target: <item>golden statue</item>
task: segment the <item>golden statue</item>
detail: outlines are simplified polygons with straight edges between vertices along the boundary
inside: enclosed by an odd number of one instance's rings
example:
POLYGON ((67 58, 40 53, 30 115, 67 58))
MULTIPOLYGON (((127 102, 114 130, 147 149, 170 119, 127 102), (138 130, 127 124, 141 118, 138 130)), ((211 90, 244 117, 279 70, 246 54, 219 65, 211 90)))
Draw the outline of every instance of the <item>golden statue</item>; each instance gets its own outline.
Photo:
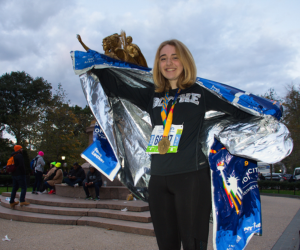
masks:
POLYGON ((148 67, 147 64, 147 63, 140 49, 137 45, 132 43, 132 39, 133 40, 131 36, 127 36, 126 38, 126 42, 125 49, 130 56, 135 59, 136 63, 139 65, 146 67, 148 67))
MULTIPOLYGON (((136 44, 132 44, 132 37, 130 36, 126 37, 125 31, 121 31, 121 36, 116 33, 103 39, 102 44, 104 52, 104 54, 112 58, 128 62, 139 65, 144 67, 148 67, 145 59, 141 51, 137 45, 136 44)), ((77 35, 78 40, 86 51, 90 50, 90 48, 85 45, 82 40, 80 36, 81 35, 77 35)))

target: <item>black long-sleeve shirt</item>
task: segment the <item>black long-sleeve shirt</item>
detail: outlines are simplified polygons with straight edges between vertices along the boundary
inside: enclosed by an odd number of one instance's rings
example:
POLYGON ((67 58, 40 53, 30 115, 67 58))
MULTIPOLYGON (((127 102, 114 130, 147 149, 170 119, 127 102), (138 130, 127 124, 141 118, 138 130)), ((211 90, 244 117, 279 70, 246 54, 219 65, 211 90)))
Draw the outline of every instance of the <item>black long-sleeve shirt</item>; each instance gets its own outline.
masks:
POLYGON ((16 169, 12 174, 14 176, 22 175, 26 175, 24 160, 23 156, 21 152, 18 152, 14 154, 14 162, 16 169))
POLYGON ((71 170, 70 171, 69 175, 74 176, 77 178, 79 178, 83 181, 85 179, 86 175, 84 170, 81 166, 77 166, 79 167, 75 170, 75 168, 74 168, 71 170))
MULTIPOLYGON (((174 110, 173 120, 172 124, 177 125, 183 124, 183 130, 177 153, 167 154, 162 155, 153 153, 151 163, 151 175, 170 175, 191 172, 204 168, 208 166, 204 153, 202 152, 200 143, 198 139, 204 118, 205 112, 211 110, 220 111, 230 115, 236 118, 241 119, 251 116, 245 112, 222 100, 204 88, 197 84, 191 86, 181 91, 178 97, 174 110)), ((149 113, 153 128, 157 125, 163 125, 161 115, 161 108, 165 93, 158 93, 154 92, 154 87, 144 88, 137 88, 131 87, 115 77, 110 69, 95 69, 91 71, 97 75, 107 95, 111 97, 120 97, 128 100, 139 107, 143 110, 149 113)), ((178 89, 169 90, 169 100, 173 99, 178 89)), ((168 102, 168 112, 172 105, 172 101, 168 102)))
POLYGON ((102 177, 100 172, 95 169, 93 173, 90 172, 92 171, 88 171, 88 172, 85 179, 84 178, 84 182, 97 182, 102 181, 102 177))

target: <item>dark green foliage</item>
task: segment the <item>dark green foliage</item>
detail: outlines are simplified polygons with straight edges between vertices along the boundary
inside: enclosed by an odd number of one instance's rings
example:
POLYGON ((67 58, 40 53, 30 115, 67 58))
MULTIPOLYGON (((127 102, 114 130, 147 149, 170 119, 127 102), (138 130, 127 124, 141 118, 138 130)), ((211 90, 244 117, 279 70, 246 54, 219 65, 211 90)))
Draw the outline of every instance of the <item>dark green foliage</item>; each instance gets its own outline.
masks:
POLYGON ((0 124, 7 124, 7 132, 15 136, 18 144, 24 144, 25 140, 29 137, 32 127, 38 120, 43 107, 51 102, 51 84, 40 77, 34 79, 28 74, 24 72, 11 72, 10 74, 6 73, 0 77, 0 124))
POLYGON ((74 135, 77 136, 80 134, 85 133, 86 133, 86 129, 90 124, 94 117, 89 107, 86 104, 85 108, 82 108, 76 105, 74 107, 70 107, 70 110, 74 113, 78 120, 78 122, 74 128, 74 135))
POLYGON ((295 167, 300 167, 300 153, 299 155, 300 147, 300 88, 298 87, 293 86, 289 86, 287 96, 286 94, 284 105, 284 112, 285 110, 284 118, 284 122, 288 128, 291 134, 294 144, 293 152, 292 152, 290 156, 283 161, 287 166, 291 168, 292 173, 295 167))
MULTIPOLYGON (((0 175, 0 186, 12 186, 12 175, 0 175)), ((26 179, 27 187, 32 186, 33 186, 35 179, 35 177, 33 176, 28 176, 27 174, 26 179)))
POLYGON ((277 95, 276 91, 272 88, 268 90, 268 92, 261 96, 281 103, 282 103, 283 107, 283 113, 282 122, 286 125, 290 132, 293 140, 294 146, 292 153, 286 158, 281 161, 285 164, 288 173, 292 174, 294 172, 294 168, 300 167, 300 152, 299 154, 300 148, 300 87, 295 85, 288 85, 287 88, 287 92, 286 96, 282 98, 277 95))
MULTIPOLYGON (((24 151, 24 158, 27 174, 31 173, 30 166, 30 162, 37 154, 39 150, 45 153, 44 159, 46 163, 45 169, 49 168, 49 163, 55 161, 61 161, 61 155, 66 157, 65 163, 69 166, 76 161, 80 161, 80 155, 84 149, 88 146, 88 136, 85 128, 89 126, 93 116, 88 106, 84 108, 77 106, 72 107, 66 99, 66 94, 60 83, 57 90, 53 94, 51 84, 40 77, 34 79, 28 74, 24 72, 11 72, 10 74, 6 73, 0 77, 0 131, 6 129, 7 132, 16 137, 17 143, 23 147, 24 151)), ((10 145, 9 149, 0 151, 0 157, 6 163, 13 150, 14 145, 10 145)))
POLYGON ((259 190, 260 189, 267 189, 272 188, 270 189, 290 190, 294 190, 295 188, 300 189, 300 181, 294 182, 282 181, 284 182, 278 181, 258 181, 259 190))
POLYGON ((4 139, 0 138, 0 161, 1 163, 0 167, 6 166, 6 164, 11 155, 14 151, 12 142, 7 139, 4 139))

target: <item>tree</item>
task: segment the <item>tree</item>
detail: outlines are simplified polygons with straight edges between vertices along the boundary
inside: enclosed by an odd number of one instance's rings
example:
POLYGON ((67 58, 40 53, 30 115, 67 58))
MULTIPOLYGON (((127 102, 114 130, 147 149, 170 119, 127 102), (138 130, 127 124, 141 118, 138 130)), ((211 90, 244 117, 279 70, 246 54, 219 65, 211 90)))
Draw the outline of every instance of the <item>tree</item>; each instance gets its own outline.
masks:
POLYGON ((263 95, 260 96, 263 97, 273 101, 277 101, 281 103, 283 102, 281 97, 277 95, 277 94, 274 88, 271 88, 263 95))
POLYGON ((78 120, 78 122, 75 127, 74 134, 77 136, 83 133, 86 134, 86 129, 90 124, 94 117, 89 107, 89 106, 86 105, 85 108, 82 108, 76 105, 74 107, 70 107, 70 110, 74 113, 78 120))
POLYGON ((14 152, 13 147, 13 143, 8 139, 6 139, 0 138, 0 166, 6 166, 6 164, 12 153, 14 152))
POLYGON ((292 172, 295 167, 300 166, 300 157, 299 153, 300 147, 300 95, 300 88, 293 85, 289 85, 287 91, 288 89, 288 91, 284 99, 284 112, 285 110, 284 118, 284 122, 288 128, 291 134, 294 144, 293 152, 292 152, 290 156, 285 159, 284 162, 290 169, 292 172))
POLYGON ((0 124, 3 130, 3 126, 5 123, 7 132, 16 137, 17 144, 21 144, 23 145, 33 129, 34 124, 38 121, 43 107, 47 105, 51 100, 52 95, 51 92, 51 84, 46 81, 41 77, 38 77, 34 79, 27 73, 18 71, 18 72, 5 73, 0 78, 0 124))
POLYGON ((79 160, 82 152, 88 145, 88 137, 85 130, 92 118, 92 114, 88 107, 82 108, 78 106, 70 107, 69 101, 66 101, 66 94, 61 85, 59 83, 58 89, 53 97, 52 103, 47 108, 44 113, 43 122, 40 124, 39 131, 41 131, 40 140, 41 140, 37 145, 41 151, 47 152, 44 159, 48 162, 61 160, 61 156, 66 156, 67 163, 73 163, 79 160))

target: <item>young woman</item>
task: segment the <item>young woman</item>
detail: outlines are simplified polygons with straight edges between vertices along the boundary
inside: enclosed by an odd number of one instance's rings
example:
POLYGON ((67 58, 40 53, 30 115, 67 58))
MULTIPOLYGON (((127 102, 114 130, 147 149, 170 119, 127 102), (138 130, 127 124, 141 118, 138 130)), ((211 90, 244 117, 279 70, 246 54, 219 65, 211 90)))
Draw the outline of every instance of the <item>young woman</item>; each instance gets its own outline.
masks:
POLYGON ((213 110, 221 111, 240 119, 250 116, 246 113, 223 101, 213 94, 196 83, 196 68, 194 60, 188 48, 178 40, 173 39, 163 42, 159 47, 156 54, 153 71, 153 78, 155 86, 151 88, 133 88, 121 83, 106 69, 95 69, 91 71, 97 75, 107 95, 125 98, 149 113, 153 128, 163 125, 164 129, 160 136, 163 138, 158 146, 160 153, 151 155, 151 176, 149 184, 149 206, 159 249, 180 249, 182 244, 184 249, 206 249, 208 240, 209 220, 211 208, 211 190, 209 165, 202 151, 198 139, 206 111, 213 110), (168 137, 171 125, 183 125, 182 132, 177 153, 168 153, 169 146, 168 137))

